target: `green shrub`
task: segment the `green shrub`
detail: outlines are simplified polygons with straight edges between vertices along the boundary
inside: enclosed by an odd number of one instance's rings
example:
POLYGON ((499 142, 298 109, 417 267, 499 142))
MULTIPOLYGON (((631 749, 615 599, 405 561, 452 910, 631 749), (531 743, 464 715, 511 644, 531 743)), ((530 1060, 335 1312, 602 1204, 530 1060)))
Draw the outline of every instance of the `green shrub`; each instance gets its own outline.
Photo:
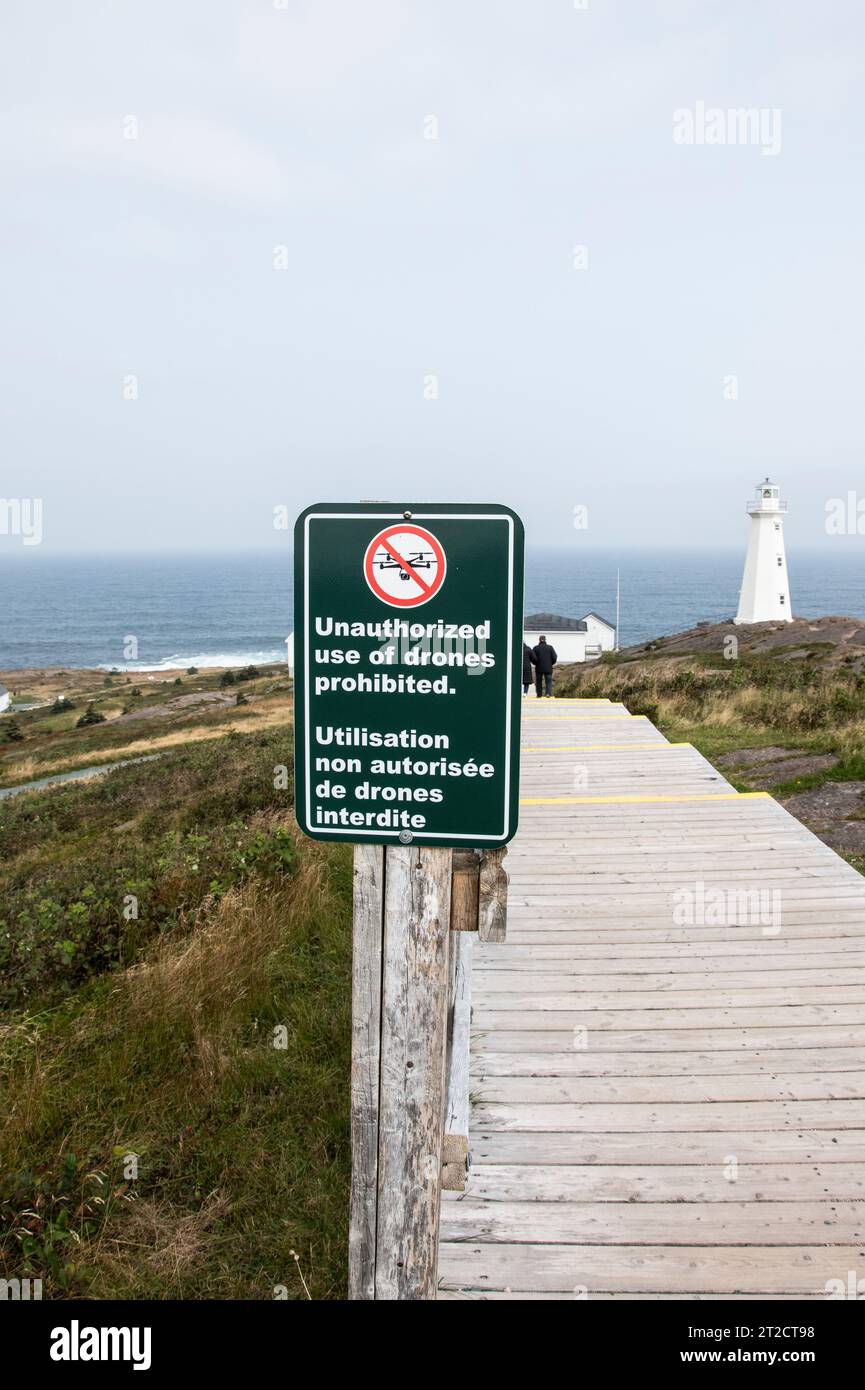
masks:
POLYGON ((213 897, 190 935, 152 941, 145 968, 94 981, 58 1008, 8 1021, 0 1033, 0 1073, 5 1111, 0 1133, 0 1277, 42 1277, 45 1298, 269 1299, 276 1284, 286 1284, 290 1299, 345 1297, 350 1150, 351 859, 346 847, 297 843, 297 873, 285 837, 262 828, 248 838, 250 881, 223 897, 213 897), (136 1156, 134 1180, 125 1161, 136 1156))
POLYGON ((11 1232, 20 1253, 18 1263, 24 1276, 48 1277, 53 1287, 60 1291, 68 1289, 76 1273, 75 1251, 82 1241, 95 1237, 103 1227, 118 1202, 132 1200, 127 1185, 122 1182, 120 1156, 113 1155, 112 1172, 90 1168, 86 1162, 68 1149, 50 1170, 47 1166, 0 1173, 0 1232, 11 1232))
POLYGON ((641 698, 626 700, 626 705, 631 715, 638 716, 645 716, 652 722, 657 724, 659 720, 659 708, 657 704, 641 698))
POLYGON ((94 705, 91 701, 87 707, 84 714, 76 721, 76 728, 83 728, 106 722, 104 715, 95 709, 94 705))
POLYGON ((249 877, 282 878, 295 872, 294 845, 281 821, 291 806, 291 791, 274 789, 273 766, 285 760, 284 732, 224 738, 217 743, 195 745, 154 762, 122 767, 93 783, 77 783, 0 802, 0 1004, 20 1006, 64 996, 93 975, 132 962, 152 938, 176 927, 183 920, 193 923, 210 896, 246 882, 249 877), (37 877, 32 868, 34 853, 46 849, 37 877), (129 899, 135 899, 135 915, 129 913, 129 899))

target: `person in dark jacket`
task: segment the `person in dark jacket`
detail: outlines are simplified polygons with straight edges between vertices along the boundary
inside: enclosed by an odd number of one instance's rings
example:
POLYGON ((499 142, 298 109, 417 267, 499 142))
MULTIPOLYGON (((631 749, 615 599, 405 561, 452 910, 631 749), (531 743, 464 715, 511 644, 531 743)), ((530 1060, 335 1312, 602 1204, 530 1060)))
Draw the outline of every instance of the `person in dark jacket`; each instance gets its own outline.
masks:
POLYGON ((553 669, 557 661, 557 654, 555 650, 546 640, 545 636, 540 636, 538 645, 533 648, 531 654, 536 674, 536 693, 538 698, 542 698, 545 693, 547 697, 552 697, 553 669))
POLYGON ((527 695, 534 678, 534 674, 532 669, 534 662, 532 650, 524 640, 522 650, 522 676, 523 694, 527 695))

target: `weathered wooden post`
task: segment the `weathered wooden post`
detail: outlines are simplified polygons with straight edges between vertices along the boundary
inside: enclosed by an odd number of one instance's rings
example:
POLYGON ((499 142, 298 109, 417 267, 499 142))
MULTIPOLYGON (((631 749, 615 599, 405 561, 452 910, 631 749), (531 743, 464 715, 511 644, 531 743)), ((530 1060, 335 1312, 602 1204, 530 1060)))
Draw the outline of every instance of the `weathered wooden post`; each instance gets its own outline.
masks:
POLYGON ((507 880, 501 862, 506 850, 484 852, 356 846, 354 852, 352 1107, 352 1182, 350 1212, 349 1297, 356 1299, 413 1299, 434 1297, 440 1191, 465 1188, 469 1143, 469 1037, 471 1013, 471 966, 474 941, 483 923, 482 941, 504 940, 507 880))
POLYGON ((352 1173, 349 1290, 350 1298, 405 1299, 434 1298, 435 1286, 447 1044, 448 974, 451 892, 451 852, 448 848, 356 847, 354 875, 352 1117, 352 1173))
POLYGON ((382 972, 385 863, 384 845, 355 845, 353 871, 351 1135, 352 1176, 349 1219, 349 1299, 374 1299, 377 1228, 382 972))
POLYGON ((296 811, 300 829, 313 838, 354 843, 349 1297, 353 1299, 431 1299, 435 1296, 441 1185, 464 1185, 468 1144, 468 1047, 472 933, 497 941, 507 880, 501 868, 502 848, 517 828, 519 746, 519 645, 522 599, 522 525, 512 512, 499 506, 349 504, 308 508, 295 527, 295 733, 296 811), (422 622, 411 612, 435 601, 432 617, 422 622))
POLYGON ((382 1002, 381 1085, 379 1108, 378 1219, 375 1298, 382 1299, 427 1299, 435 1297, 446 1053, 451 863, 449 848, 387 848, 386 857, 382 1002))

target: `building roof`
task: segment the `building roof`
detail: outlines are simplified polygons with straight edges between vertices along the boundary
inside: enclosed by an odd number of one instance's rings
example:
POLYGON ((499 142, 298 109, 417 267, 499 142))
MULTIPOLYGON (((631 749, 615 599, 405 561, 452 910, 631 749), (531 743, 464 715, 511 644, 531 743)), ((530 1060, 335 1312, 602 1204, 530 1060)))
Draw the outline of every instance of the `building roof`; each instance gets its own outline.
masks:
POLYGON ((585 615, 586 620, 590 617, 594 618, 608 627, 611 631, 615 631, 615 624, 610 622, 601 615, 594 611, 591 611, 585 615))
POLYGON ((524 617, 524 631, 555 632, 587 632, 587 625, 585 620, 570 618, 548 613, 535 613, 524 617))
POLYGON ((530 631, 575 632, 587 632, 587 619, 593 618, 615 632, 615 626, 596 612, 590 611, 581 619, 570 618, 550 613, 538 613, 526 615, 524 619, 524 630, 530 631))

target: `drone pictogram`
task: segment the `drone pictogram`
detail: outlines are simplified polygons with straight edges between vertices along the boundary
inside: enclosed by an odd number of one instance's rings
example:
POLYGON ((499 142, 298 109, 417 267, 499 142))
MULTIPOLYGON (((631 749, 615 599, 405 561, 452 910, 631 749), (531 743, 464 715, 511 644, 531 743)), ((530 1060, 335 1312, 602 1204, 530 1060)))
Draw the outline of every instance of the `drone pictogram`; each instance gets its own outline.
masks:
POLYGON ((435 536, 419 526, 400 523, 389 527, 374 537, 367 547, 364 558, 364 572, 368 585, 377 598, 393 607, 413 607, 428 602, 440 589, 445 577, 446 561, 444 550, 435 536))

